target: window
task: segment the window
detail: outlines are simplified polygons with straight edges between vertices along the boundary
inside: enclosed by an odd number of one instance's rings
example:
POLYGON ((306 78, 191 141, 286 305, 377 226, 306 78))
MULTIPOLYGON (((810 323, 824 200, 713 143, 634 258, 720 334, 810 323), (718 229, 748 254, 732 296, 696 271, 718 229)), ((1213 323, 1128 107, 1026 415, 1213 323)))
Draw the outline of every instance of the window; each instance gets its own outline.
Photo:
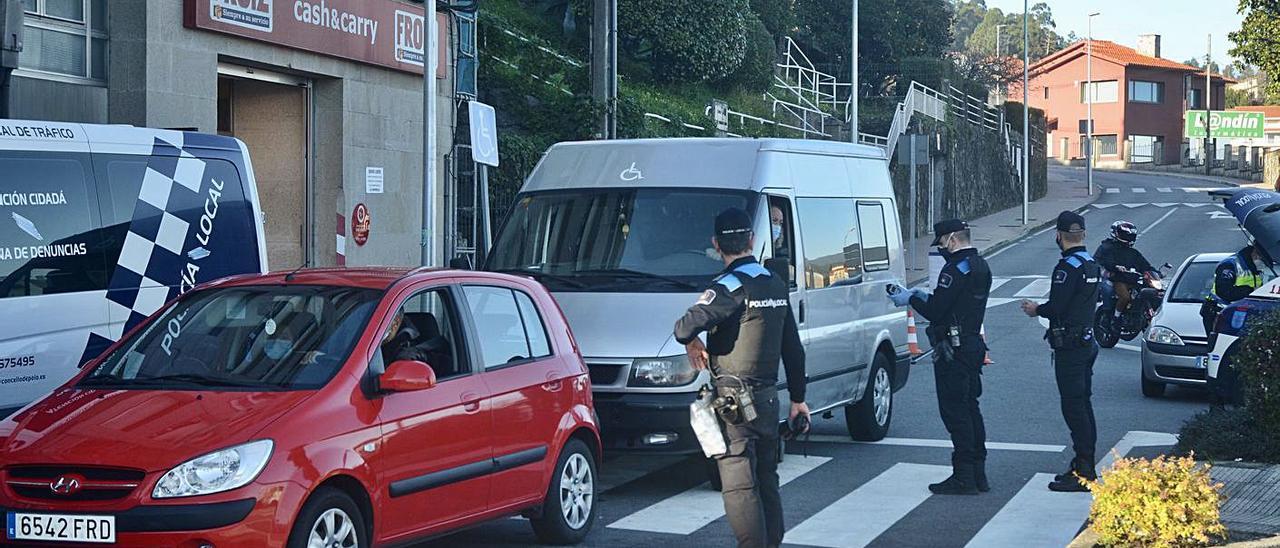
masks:
POLYGON ((1047 84, 1043 89, 1044 95, 1044 99, 1047 99, 1046 100, 1050 98, 1050 92, 1049 87, 1047 84))
POLYGON ((543 357, 551 354, 550 345, 542 317, 532 300, 529 296, 521 292, 515 292, 515 294, 521 317, 527 333, 532 357, 543 357))
POLYGON ((523 313, 516 300, 516 292, 506 288, 483 286, 466 286, 464 292, 470 312, 475 324, 484 367, 488 369, 544 356, 549 353, 545 332, 536 313, 531 317, 523 313), (543 339, 539 342, 530 342, 539 336, 543 339))
POLYGON ((1164 99, 1164 83, 1160 82, 1154 82, 1133 80, 1129 82, 1129 102, 1152 103, 1163 103, 1164 99))
POLYGON ((883 208, 882 204, 870 202, 858 202, 858 221, 860 226, 863 245, 863 260, 866 271, 871 272, 886 270, 890 267, 890 257, 883 208))
POLYGON ((1131 161, 1137 163, 1150 163, 1154 162, 1159 163, 1163 158, 1163 154, 1164 150, 1163 145, 1164 137, 1160 136, 1132 135, 1130 138, 1130 149, 1131 161))
POLYGON ((108 264, 114 268, 115 260, 108 261, 104 234, 98 225, 97 197, 92 190, 87 163, 82 155, 6 153, 0 156, 0 246, 0 298, 19 297, 99 290, 107 288, 109 273, 108 264))
POLYGON ((438 381, 463 375, 470 371, 465 358, 465 345, 459 344, 459 336, 450 294, 445 289, 434 289, 417 293, 404 302, 392 324, 382 336, 378 355, 385 365, 398 360, 413 360, 425 362, 432 368, 438 381))
POLYGON ((851 199, 801 198, 796 201, 802 219, 801 230, 804 241, 805 267, 805 278, 809 288, 818 289, 835 286, 862 273, 862 251, 858 236, 856 224, 851 211, 851 199))
POLYGON ((96 83, 105 83, 107 64, 106 0, 26 0, 26 16, 24 26, 24 49, 20 58, 21 69, 96 83))
POLYGON ((788 280, 791 287, 796 287, 795 270, 797 259, 794 249, 794 217, 791 210, 791 206, 787 198, 778 196, 770 196, 769 203, 770 231, 773 224, 780 224, 782 228, 780 236, 774 239, 771 232, 770 236, 772 240, 772 252, 771 257, 776 258, 786 259, 789 265, 788 280))
POLYGON ((1092 103, 1113 103, 1118 101, 1118 82, 1113 80, 1111 81, 1095 81, 1090 84, 1083 81, 1080 86, 1081 91, 1080 96, 1081 103, 1088 102, 1086 94, 1086 90, 1092 88, 1092 103))
POLYGON ((1100 155, 1115 155, 1118 153, 1117 146, 1117 139, 1116 135, 1094 135, 1094 138, 1097 144, 1097 153, 1100 155))
POLYGON ((457 27, 456 73, 455 86, 457 94, 472 98, 477 97, 477 68, 478 64, 476 52, 476 20, 474 15, 461 12, 455 12, 455 19, 457 27))
POLYGON ((1194 110, 1204 109, 1204 97, 1203 90, 1195 89, 1189 89, 1187 101, 1189 109, 1194 110))

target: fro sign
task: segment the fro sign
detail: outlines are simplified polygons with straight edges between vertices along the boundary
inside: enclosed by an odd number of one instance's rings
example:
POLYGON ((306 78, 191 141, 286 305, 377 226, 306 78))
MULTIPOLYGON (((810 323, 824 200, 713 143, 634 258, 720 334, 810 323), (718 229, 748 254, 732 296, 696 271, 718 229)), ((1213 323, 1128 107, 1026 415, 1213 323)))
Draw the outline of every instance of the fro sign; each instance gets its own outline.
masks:
MULTIPOLYGON (((1263 112, 1223 111, 1210 111, 1209 119, 1212 138, 1256 138, 1260 139, 1265 137, 1264 126, 1265 121, 1263 112)), ((1185 122, 1185 136, 1189 138, 1205 138, 1205 111, 1187 111, 1185 122)))

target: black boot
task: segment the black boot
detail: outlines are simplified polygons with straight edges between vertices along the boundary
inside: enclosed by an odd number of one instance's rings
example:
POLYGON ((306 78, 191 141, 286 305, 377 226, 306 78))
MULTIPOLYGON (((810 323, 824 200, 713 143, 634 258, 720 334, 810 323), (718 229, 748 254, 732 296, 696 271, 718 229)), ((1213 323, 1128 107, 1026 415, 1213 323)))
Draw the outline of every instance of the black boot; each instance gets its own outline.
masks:
POLYGON ((985 470, 985 460, 980 460, 975 463, 974 472, 975 487, 980 492, 990 492, 990 487, 985 470))
POLYGON ((1049 484, 1049 490, 1057 492, 1087 492, 1088 488, 1083 481, 1096 481, 1097 478, 1092 459, 1089 459, 1077 459, 1073 461, 1071 470, 1067 473, 1055 477, 1054 481, 1049 484))
POLYGON ((974 474, 972 468, 964 467, 954 467, 952 475, 942 482, 929 485, 929 489, 933 494, 940 495, 978 495, 978 490, 974 482, 974 474))

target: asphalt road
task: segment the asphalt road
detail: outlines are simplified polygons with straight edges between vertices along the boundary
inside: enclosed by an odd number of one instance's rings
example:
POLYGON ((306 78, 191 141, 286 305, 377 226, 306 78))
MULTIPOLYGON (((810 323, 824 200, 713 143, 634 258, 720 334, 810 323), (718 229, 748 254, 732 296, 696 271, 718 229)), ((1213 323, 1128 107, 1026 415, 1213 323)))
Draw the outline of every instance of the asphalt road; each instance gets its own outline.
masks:
MULTIPOLYGON (((989 262, 998 284, 985 323, 994 364, 986 369, 982 401, 989 441, 1002 444, 991 448, 987 468, 994 490, 976 497, 930 497, 923 486, 946 476, 950 453, 946 433, 938 416, 931 367, 927 360, 916 366, 906 387, 897 394, 889 443, 855 444, 847 441, 842 414, 815 421, 814 436, 808 444, 791 444, 783 468, 786 511, 787 546, 1063 546, 1083 524, 1088 508, 1088 496, 1049 493, 1045 487, 1049 476, 1064 470, 1071 456, 1067 429, 1062 421, 1042 324, 1023 315, 1016 304, 1021 297, 1048 298, 1048 277, 1059 255, 1052 232, 1042 231, 990 255, 989 262)), ((608 456, 602 471, 599 518, 586 544, 592 546, 732 546, 731 534, 717 494, 704 486, 700 463, 669 457, 608 456)), ((1153 264, 1179 264, 1193 253, 1237 250, 1245 241, 1226 211, 1208 198, 1206 191, 1222 187, 1212 182, 1156 175, 1099 172, 1094 174, 1102 196, 1086 213, 1089 250, 1095 249, 1113 221, 1124 219, 1137 223, 1143 231, 1138 246, 1153 264)), ((1099 429, 1099 453, 1112 449, 1132 455, 1154 454, 1167 449, 1183 421, 1208 405, 1203 392, 1172 387, 1163 399, 1145 399, 1140 392, 1140 357, 1136 341, 1101 353, 1094 372, 1094 403, 1099 429)), ((524 520, 515 518, 488 524, 422 545, 426 547, 465 546, 523 546, 537 543, 524 520)), ((1061 174, 1083 185, 1084 171, 1064 169, 1061 174)))

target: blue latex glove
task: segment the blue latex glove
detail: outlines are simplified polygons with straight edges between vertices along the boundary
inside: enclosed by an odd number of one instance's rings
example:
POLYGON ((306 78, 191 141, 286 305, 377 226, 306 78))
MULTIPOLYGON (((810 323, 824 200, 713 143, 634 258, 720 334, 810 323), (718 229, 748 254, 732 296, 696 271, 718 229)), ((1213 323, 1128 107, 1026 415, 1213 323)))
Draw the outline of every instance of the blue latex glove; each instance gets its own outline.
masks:
POLYGON ((911 295, 916 297, 922 301, 926 302, 930 299, 931 294, 923 289, 919 288, 912 288, 911 291, 911 295))
POLYGON ((893 294, 889 295, 889 299, 898 307, 904 307, 909 305, 909 301, 913 294, 911 291, 904 289, 893 294))

